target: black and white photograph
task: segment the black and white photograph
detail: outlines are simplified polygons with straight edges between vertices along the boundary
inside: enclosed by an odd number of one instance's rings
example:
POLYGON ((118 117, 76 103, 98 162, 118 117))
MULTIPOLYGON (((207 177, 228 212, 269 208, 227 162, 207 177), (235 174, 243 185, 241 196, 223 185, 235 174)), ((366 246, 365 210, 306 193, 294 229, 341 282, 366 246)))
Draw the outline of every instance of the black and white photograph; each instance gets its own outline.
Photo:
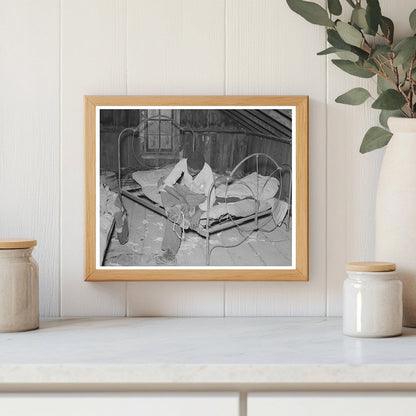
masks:
POLYGON ((294 135, 296 111, 294 107, 247 107, 184 107, 99 107, 97 111, 97 191, 97 246, 97 268, 276 268, 289 269, 294 267, 295 227, 294 157, 295 147, 294 135))

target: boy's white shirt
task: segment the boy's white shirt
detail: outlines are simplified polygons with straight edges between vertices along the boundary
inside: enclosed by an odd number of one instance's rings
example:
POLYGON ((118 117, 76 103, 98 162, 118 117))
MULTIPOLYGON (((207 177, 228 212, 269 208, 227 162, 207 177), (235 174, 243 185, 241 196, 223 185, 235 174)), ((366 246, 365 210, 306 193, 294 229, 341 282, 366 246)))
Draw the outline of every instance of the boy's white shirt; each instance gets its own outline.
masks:
MULTIPOLYGON (((177 163, 169 174, 165 179, 163 185, 166 186, 173 186, 178 180, 182 176, 180 183, 188 187, 193 192, 200 194, 204 194, 208 199, 208 194, 211 186, 214 182, 214 176, 212 170, 206 162, 201 171, 194 178, 189 174, 187 166, 187 159, 182 159, 177 163)), ((211 193, 210 206, 211 208, 214 203, 216 198, 215 193, 215 187, 211 193)), ((207 209, 207 200, 199 205, 199 208, 205 212, 207 209)))

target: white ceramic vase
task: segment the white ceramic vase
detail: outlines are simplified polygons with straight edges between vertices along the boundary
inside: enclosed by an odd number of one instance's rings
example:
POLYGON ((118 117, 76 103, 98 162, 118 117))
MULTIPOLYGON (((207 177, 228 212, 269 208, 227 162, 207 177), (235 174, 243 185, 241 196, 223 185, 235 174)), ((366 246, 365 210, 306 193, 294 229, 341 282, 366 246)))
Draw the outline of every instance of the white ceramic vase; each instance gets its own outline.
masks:
POLYGON ((388 122, 389 127, 393 135, 386 149, 380 175, 377 195, 376 210, 376 259, 380 261, 391 261, 397 264, 399 276, 403 283, 403 317, 405 326, 416 327, 416 119, 391 117, 388 122))

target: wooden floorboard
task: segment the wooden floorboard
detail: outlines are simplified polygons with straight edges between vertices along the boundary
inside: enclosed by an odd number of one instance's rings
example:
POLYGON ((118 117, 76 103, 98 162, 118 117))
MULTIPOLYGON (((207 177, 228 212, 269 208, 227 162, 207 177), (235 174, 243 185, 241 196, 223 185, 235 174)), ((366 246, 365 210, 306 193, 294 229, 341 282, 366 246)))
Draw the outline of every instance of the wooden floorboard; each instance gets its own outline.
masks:
MULTIPOLYGON (((124 245, 119 244, 116 233, 114 233, 108 249, 105 265, 112 266, 156 266, 155 257, 160 251, 166 222, 166 218, 126 198, 122 198, 128 213, 129 227, 129 241, 124 245)), ((211 253, 210 266, 286 266, 291 264, 291 231, 287 232, 285 226, 281 226, 269 233, 260 230, 255 232, 244 242, 236 247, 229 248, 217 247, 211 253)), ((177 264, 181 266, 205 266, 205 238, 188 229, 177 255, 177 264)), ((211 247, 217 244, 231 245, 241 241, 243 237, 235 227, 210 236, 211 247)), ((273 223, 269 223, 268 229, 272 228, 273 223)))
POLYGON ((264 236, 264 240, 270 243, 275 244, 279 252, 284 256, 291 262, 292 256, 292 243, 291 236, 292 230, 286 231, 286 227, 283 225, 280 227, 278 227, 273 231, 269 233, 267 232, 261 232, 264 236))
MULTIPOLYGON (((229 249, 221 247, 217 247, 211 251, 210 264, 212 266, 235 266, 236 264, 230 253, 229 249)), ((227 239, 226 235, 229 230, 226 230, 221 232, 214 234, 210 236, 210 241, 211 247, 218 245, 225 245, 228 239, 227 239)))
MULTIPOLYGON (((230 256, 233 261, 233 265, 246 266, 264 266, 264 264, 260 258, 255 253, 252 248, 246 240, 237 247, 233 247, 226 249, 230 256)), ((237 243, 243 240, 247 235, 247 233, 240 233, 237 228, 233 228, 225 231, 222 236, 224 243, 228 245, 232 245, 237 243)))
POLYGON ((188 266, 205 266, 205 256, 204 251, 205 245, 205 239, 196 233, 190 230, 185 232, 185 238, 182 242, 181 246, 177 255, 177 261, 179 265, 188 266))

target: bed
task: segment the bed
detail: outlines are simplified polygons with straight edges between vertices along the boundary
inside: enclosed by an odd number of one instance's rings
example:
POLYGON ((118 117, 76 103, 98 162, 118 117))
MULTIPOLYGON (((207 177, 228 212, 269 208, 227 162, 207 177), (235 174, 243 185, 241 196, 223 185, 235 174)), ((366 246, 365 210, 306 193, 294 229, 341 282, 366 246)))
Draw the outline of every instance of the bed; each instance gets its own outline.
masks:
MULTIPOLYGON (((288 165, 280 166, 268 155, 264 153, 253 153, 240 161, 228 175, 216 175, 214 183, 209 191, 208 200, 212 199, 215 191, 216 203, 202 215, 199 226, 194 230, 205 239, 205 263, 209 265, 212 251, 218 247, 229 248, 238 246, 248 239, 253 232, 258 230, 270 232, 284 224, 288 233, 290 226, 291 196, 291 170, 288 165), (210 239, 211 235, 233 227, 237 227, 242 239, 233 245, 211 244, 210 239), (265 160, 271 168, 268 176, 259 174, 259 164, 260 160, 265 160), (255 170, 239 178, 242 166, 254 161, 255 170), (287 196, 283 198, 282 185, 283 180, 288 181, 288 189, 287 196)), ((166 177, 172 168, 173 164, 153 169, 141 169, 132 173, 134 185, 123 186, 120 153, 120 143, 123 136, 126 132, 130 133, 130 137, 134 139, 137 132, 141 129, 140 125, 133 129, 125 129, 119 134, 118 145, 119 167, 118 176, 120 198, 125 197, 167 218, 165 210, 162 205, 161 199, 157 184, 160 178, 166 177)), ((181 129, 180 125, 176 125, 177 129, 181 129)))

